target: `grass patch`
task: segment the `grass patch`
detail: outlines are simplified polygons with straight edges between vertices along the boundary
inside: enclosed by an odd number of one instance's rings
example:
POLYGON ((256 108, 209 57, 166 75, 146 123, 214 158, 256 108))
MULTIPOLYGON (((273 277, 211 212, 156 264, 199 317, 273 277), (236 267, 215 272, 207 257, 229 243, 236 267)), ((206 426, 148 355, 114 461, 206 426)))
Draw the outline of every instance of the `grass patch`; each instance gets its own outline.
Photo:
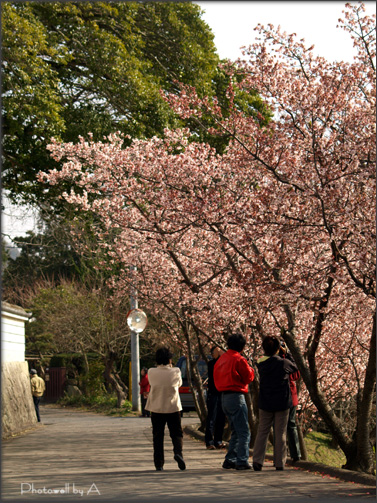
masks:
POLYGON ((325 433, 312 431, 306 435, 305 442, 308 454, 308 460, 339 468, 346 463, 346 457, 341 449, 333 447, 332 442, 332 435, 325 433))
MULTIPOLYGON (((332 435, 325 433, 312 431, 306 435, 305 440, 308 456, 308 461, 325 464, 325 465, 339 468, 346 463, 346 458, 343 452, 340 448, 334 448, 332 445, 332 435)), ((272 454, 273 452, 273 448, 271 444, 268 445, 267 453, 272 454)))
POLYGON ((86 410, 110 415, 123 416, 132 415, 132 403, 127 400, 120 409, 117 406, 117 397, 114 395, 104 394, 85 396, 84 395, 78 396, 68 396, 66 393, 57 403, 62 406, 69 406, 79 408, 82 410, 86 410))

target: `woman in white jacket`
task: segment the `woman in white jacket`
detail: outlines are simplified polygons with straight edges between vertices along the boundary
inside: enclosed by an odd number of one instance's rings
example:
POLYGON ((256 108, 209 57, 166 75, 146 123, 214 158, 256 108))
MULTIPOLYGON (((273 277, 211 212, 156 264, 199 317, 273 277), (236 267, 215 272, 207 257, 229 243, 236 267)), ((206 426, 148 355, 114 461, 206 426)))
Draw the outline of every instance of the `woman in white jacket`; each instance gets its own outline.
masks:
POLYGON ((168 425, 170 435, 173 445, 174 458, 177 462, 180 469, 185 470, 186 466, 182 455, 183 441, 183 432, 181 424, 181 416, 180 412, 182 409, 179 393, 179 388, 182 384, 181 372, 179 368, 172 366, 172 354, 168 348, 163 347, 156 350, 156 359, 157 367, 149 369, 148 374, 151 388, 145 409, 151 411, 152 428, 153 432, 154 462, 157 471, 163 470, 164 460, 164 435, 165 425, 168 425))

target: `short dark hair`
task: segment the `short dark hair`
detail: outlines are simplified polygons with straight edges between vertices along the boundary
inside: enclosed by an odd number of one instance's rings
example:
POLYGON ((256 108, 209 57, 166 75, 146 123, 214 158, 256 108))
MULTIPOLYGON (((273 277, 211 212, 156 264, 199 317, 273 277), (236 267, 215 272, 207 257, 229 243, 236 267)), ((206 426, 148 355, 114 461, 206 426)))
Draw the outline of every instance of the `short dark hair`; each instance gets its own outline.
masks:
POLYGON ((277 337, 273 336, 267 336, 263 339, 262 344, 262 346, 266 356, 271 356, 275 354, 279 349, 280 347, 280 343, 277 337))
POLYGON ((213 353, 218 346, 212 346, 210 350, 211 355, 213 355, 213 353))
POLYGON ((156 350, 156 363, 159 365, 165 365, 169 364, 170 360, 171 359, 173 355, 169 348, 165 347, 162 347, 156 350))
POLYGON ((234 350, 240 352, 243 350, 246 344, 246 340, 244 336, 240 333, 233 333, 228 337, 227 341, 227 345, 229 349, 234 350))

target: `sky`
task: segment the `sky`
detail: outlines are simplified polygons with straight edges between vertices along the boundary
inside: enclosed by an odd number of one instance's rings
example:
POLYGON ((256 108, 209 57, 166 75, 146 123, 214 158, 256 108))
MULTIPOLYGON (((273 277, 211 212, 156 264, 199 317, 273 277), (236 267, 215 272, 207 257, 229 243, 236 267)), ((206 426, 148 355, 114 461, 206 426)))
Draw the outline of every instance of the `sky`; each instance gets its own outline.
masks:
MULTIPOLYGON (((282 30, 290 34, 295 32, 299 40, 304 38, 308 46, 315 45, 313 52, 317 55, 322 56, 331 61, 340 61, 351 62, 355 53, 350 35, 340 28, 336 28, 339 18, 343 17, 342 12, 345 8, 345 1, 253 1, 202 1, 196 2, 205 12, 203 18, 210 27, 215 35, 214 41, 220 57, 235 60, 242 55, 240 47, 252 45, 257 35, 254 29, 259 23, 265 26, 272 23, 276 28, 279 24, 282 30)), ((366 13, 370 15, 376 12, 376 2, 364 2, 366 9, 366 13)))
MULTIPOLYGON (((202 17, 210 27, 215 36, 214 40, 220 59, 228 58, 234 60, 242 56, 240 47, 252 44, 256 35, 254 28, 260 23, 267 27, 267 24, 280 25, 282 30, 288 33, 296 33, 299 40, 304 38, 308 46, 315 44, 313 52, 331 61, 341 61, 352 62, 354 51, 351 38, 344 30, 336 27, 344 9, 346 1, 283 1, 279 2, 269 1, 206 1, 196 2, 205 12, 202 17)), ((3 193, 3 203, 6 207, 2 215, 2 232, 12 237, 25 235, 27 230, 36 230, 35 215, 31 209, 15 207, 7 203, 3 193)), ((375 13, 376 2, 365 2, 367 15, 375 13)))

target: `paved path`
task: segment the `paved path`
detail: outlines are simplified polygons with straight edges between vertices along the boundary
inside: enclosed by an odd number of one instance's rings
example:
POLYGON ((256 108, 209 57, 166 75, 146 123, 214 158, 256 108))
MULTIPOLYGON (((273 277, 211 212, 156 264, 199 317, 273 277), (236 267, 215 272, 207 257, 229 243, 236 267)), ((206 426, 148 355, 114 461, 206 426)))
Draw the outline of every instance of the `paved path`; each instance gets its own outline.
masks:
MULTIPOLYGON (((188 436, 184 440, 184 455, 187 466, 186 471, 180 471, 173 459, 171 441, 166 431, 165 440, 165 466, 163 472, 156 472, 153 465, 151 424, 149 419, 136 417, 122 418, 81 412, 70 409, 47 408, 41 407, 42 425, 28 434, 4 441, 2 447, 2 501, 66 502, 73 501, 124 501, 128 503, 190 503, 285 502, 294 503, 303 502, 332 501, 337 503, 375 500, 375 489, 371 486, 356 484, 318 475, 290 467, 283 472, 277 472, 268 461, 262 472, 226 470, 221 468, 225 452, 206 450, 201 442, 188 436)), ((187 425, 196 421, 186 416, 182 422, 187 425)))

